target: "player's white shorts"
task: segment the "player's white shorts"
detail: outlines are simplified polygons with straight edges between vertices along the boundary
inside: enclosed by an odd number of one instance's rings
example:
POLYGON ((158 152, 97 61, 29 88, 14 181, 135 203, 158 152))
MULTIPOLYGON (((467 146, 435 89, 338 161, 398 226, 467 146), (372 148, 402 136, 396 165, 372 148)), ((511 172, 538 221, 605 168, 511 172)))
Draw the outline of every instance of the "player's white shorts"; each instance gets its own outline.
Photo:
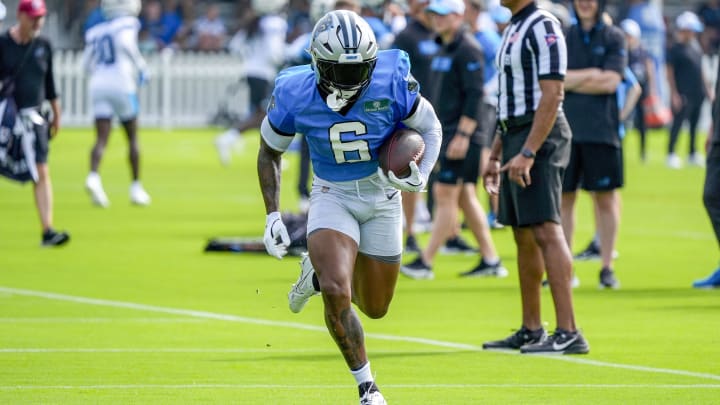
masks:
POLYGON ((102 89, 92 89, 90 92, 92 101, 94 116, 97 119, 110 119, 116 115, 122 123, 136 118, 139 111, 139 106, 137 94, 133 93, 124 93, 116 90, 102 89))
POLYGON ((319 229, 332 229, 348 235, 358 243, 359 252, 384 262, 400 263, 402 249, 402 213, 400 192, 393 187, 383 186, 377 175, 373 175, 357 181, 333 182, 314 177, 310 199, 310 206, 307 229, 308 235, 319 229))

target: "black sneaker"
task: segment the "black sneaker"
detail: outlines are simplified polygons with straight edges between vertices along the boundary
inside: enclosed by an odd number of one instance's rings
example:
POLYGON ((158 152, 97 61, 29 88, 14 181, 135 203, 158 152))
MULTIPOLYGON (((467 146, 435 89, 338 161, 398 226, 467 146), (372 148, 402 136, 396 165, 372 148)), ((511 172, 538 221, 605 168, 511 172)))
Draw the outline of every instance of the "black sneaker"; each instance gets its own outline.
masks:
POLYGON ((488 264, 482 257, 480 263, 472 269, 468 271, 459 274, 460 277, 495 277, 502 278, 507 277, 508 273, 507 269, 502 266, 502 262, 500 261, 493 265, 488 264))
POLYGON ((412 262, 407 264, 400 267, 400 272, 404 275, 410 278, 415 279, 434 279, 434 274, 432 271, 431 267, 424 263, 421 256, 419 256, 412 262))
POLYGON ((447 254, 458 254, 462 253, 467 254, 474 254, 478 252, 478 250, 469 245, 466 241, 459 236, 448 239, 445 244, 441 249, 441 252, 447 254))
POLYGON ((406 253, 420 253, 420 250, 421 251, 414 235, 409 235, 406 239, 404 251, 406 253))
POLYGON ((574 256, 574 259, 580 261, 601 260, 600 245, 593 239, 586 248, 582 251, 574 256))
POLYGON ((360 398, 360 405, 387 405, 387 404, 383 396, 374 382, 365 382, 358 385, 358 387, 360 398))
POLYGON ((589 346, 587 342, 579 331, 571 332, 557 328, 553 334, 543 341, 538 343, 526 344, 520 348, 521 353, 528 354, 585 354, 589 353, 589 346))
POLYGON ((619 289, 620 285, 619 281, 616 279, 614 271, 608 267, 601 269, 599 276, 599 288, 602 289, 606 288, 615 289, 619 289))
POLYGON ((501 340, 491 341, 483 343, 483 350, 515 350, 519 349, 525 345, 540 343, 547 338, 547 334, 543 328, 533 331, 523 326, 513 334, 506 338, 501 340))
POLYGON ((70 241, 70 236, 66 231, 58 232, 52 229, 49 229, 42 234, 42 239, 41 246, 48 247, 61 246, 70 241))

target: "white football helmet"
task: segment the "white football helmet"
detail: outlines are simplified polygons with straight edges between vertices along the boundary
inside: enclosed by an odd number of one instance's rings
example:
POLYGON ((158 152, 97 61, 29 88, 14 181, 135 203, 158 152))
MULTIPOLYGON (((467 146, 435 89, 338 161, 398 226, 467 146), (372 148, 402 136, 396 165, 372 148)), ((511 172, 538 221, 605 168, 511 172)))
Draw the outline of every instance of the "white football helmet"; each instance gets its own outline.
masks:
POLYGON ((121 16, 138 16, 141 10, 141 0, 101 0, 101 9, 104 15, 109 18, 113 18, 121 16))
POLYGON ((346 10, 336 10, 328 13, 318 21, 313 29, 309 51, 312 59, 312 65, 318 84, 337 98, 348 99, 363 90, 369 84, 377 59, 378 46, 373 31, 365 20, 354 12, 346 10))
POLYGON ((256 14, 261 15, 272 14, 276 14, 281 12, 288 4, 288 0, 252 0, 252 7, 256 14))

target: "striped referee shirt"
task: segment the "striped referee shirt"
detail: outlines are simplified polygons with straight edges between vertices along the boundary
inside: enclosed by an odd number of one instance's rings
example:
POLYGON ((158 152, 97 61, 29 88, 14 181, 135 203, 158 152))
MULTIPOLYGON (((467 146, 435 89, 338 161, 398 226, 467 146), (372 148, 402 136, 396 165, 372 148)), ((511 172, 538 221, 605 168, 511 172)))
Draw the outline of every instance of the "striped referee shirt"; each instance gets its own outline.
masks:
MULTIPOLYGON (((565 39, 558 20, 547 11, 537 7, 535 3, 532 3, 514 15, 503 33, 502 42, 496 57, 499 84, 498 95, 498 119, 505 120, 532 113, 537 109, 541 95, 539 80, 563 80, 567 69, 567 51, 565 39)), ((563 109, 561 103, 559 110, 563 109)))

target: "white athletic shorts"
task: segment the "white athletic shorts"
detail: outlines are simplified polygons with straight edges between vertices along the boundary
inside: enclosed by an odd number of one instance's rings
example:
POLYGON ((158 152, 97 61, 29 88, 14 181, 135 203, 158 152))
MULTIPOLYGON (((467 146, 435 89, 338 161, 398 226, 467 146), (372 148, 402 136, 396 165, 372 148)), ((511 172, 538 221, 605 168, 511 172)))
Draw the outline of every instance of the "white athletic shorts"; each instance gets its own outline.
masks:
POLYGON ((111 119, 116 115, 122 123, 137 118, 139 110, 139 106, 137 94, 133 93, 125 93, 107 89, 93 89, 90 91, 94 115, 95 119, 111 119))
POLYGON ((320 229, 331 229, 345 234, 352 238, 359 245, 359 252, 378 260, 390 263, 400 263, 402 251, 402 220, 401 197, 399 190, 389 186, 383 186, 377 175, 373 175, 356 181, 340 182, 330 182, 314 176, 310 200, 310 206, 307 231, 309 235, 320 229))

